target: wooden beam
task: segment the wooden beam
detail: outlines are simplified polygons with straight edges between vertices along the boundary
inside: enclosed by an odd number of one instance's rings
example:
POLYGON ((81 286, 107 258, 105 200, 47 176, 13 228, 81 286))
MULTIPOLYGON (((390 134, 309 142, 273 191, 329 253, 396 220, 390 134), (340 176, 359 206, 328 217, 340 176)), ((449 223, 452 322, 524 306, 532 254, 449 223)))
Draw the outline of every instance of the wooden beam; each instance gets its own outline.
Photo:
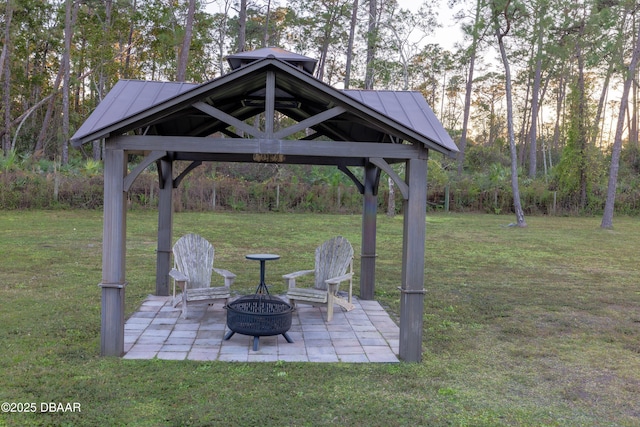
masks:
POLYGON ((380 158, 370 158, 370 161, 389 175, 394 182, 398 187, 404 199, 407 200, 409 196, 409 188, 405 181, 403 181, 400 177, 384 159, 380 158))
POLYGON ((203 102, 194 102, 193 107, 231 126, 257 138, 265 138, 266 134, 255 127, 252 126, 210 105, 203 102))
POLYGON ((128 192, 131 186, 137 177, 149 166, 163 157, 167 155, 167 151, 153 151, 144 158, 142 162, 135 167, 125 178, 124 183, 124 191, 128 192))
MULTIPOLYGON (((352 138, 348 133, 341 131, 334 126, 327 124, 326 120, 317 124, 313 127, 317 134, 312 138, 305 138, 305 140, 317 138, 321 136, 325 136, 336 141, 348 141, 352 138)), ((292 119, 300 122, 315 116, 304 110, 296 110, 294 111, 286 111, 285 114, 292 119)), ((342 107, 332 107, 335 108, 344 108, 342 107)), ((346 108, 345 111, 349 111, 346 108)))
POLYGON ((388 161, 394 159, 403 159, 420 158, 424 150, 421 146, 417 145, 348 141, 309 141, 264 139, 209 138, 176 136, 138 135, 125 135, 111 138, 110 146, 117 149, 150 151, 161 150, 172 152, 233 154, 282 154, 286 156, 302 156, 361 158, 365 157, 384 158, 388 161))
MULTIPOLYGON (((257 162, 252 154, 229 154, 177 152, 172 154, 172 160, 191 161, 231 162, 241 162, 248 163, 257 162)), ((309 156, 287 156, 284 161, 288 164, 323 165, 332 166, 356 166, 363 167, 365 163, 365 159, 361 158, 344 158, 309 156)))
POLYGON ((173 189, 174 188, 178 188, 179 185, 184 178, 194 169, 202 164, 202 161, 198 160, 194 161, 190 164, 185 169, 178 177, 176 177, 172 184, 173 189))
POLYGON ((347 167, 347 165, 339 165, 338 168, 341 171, 351 179, 358 189, 360 194, 364 194, 365 190, 365 188, 364 184, 360 182, 360 181, 347 167))
POLYGON ((279 131, 274 134, 274 139, 283 139, 297 132, 307 129, 339 115, 347 111, 342 107, 335 107, 310 117, 295 124, 279 131))

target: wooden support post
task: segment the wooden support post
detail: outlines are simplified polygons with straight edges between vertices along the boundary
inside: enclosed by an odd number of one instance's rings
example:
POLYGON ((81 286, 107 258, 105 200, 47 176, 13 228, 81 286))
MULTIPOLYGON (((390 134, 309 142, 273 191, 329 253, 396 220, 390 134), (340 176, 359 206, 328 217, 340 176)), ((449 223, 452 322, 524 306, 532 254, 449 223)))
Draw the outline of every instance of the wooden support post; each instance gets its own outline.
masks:
POLYGON ((169 273, 171 266, 172 234, 173 208, 173 163, 171 160, 163 159, 158 162, 159 185, 158 228, 158 237, 156 259, 156 296, 165 296, 169 295, 169 273))
POLYGON ((427 176, 427 163, 426 159, 412 159, 407 162, 406 180, 409 186, 409 199, 404 201, 404 223, 402 277, 400 308, 400 330, 399 357, 403 360, 409 362, 420 362, 422 355, 422 334, 423 330, 425 246, 426 226, 427 176))
POLYGON ((101 338, 101 355, 106 356, 122 356, 124 352, 125 271, 126 237, 126 199, 124 189, 124 179, 127 168, 127 154, 122 150, 107 149, 105 153, 104 166, 104 205, 102 281, 100 285, 102 289, 101 338))
POLYGON ((377 189, 379 181, 380 169, 373 164, 368 162, 365 166, 364 183, 362 229, 360 289, 360 298, 364 300, 373 300, 375 291, 375 274, 376 252, 377 189))
POLYGON ((265 133, 267 138, 273 138, 274 131, 275 111, 275 103, 276 81, 276 74, 272 71, 268 71, 267 73, 265 85, 265 133))

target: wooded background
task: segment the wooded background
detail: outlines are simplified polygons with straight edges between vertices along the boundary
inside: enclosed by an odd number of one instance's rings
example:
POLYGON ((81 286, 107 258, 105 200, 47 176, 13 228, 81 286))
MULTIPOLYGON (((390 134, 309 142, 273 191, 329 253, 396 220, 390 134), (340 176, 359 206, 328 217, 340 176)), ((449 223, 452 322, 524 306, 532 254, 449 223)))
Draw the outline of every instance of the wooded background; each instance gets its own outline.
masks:
MULTIPOLYGON (((118 79, 134 79, 203 82, 229 72, 225 55, 272 45, 317 59, 316 77, 336 87, 421 91, 461 150, 457 160, 433 156, 430 162, 430 199, 435 206, 444 206, 444 194, 449 194, 452 209, 476 209, 500 212, 522 210, 529 213, 580 213, 603 214, 603 226, 608 227, 614 211, 640 214, 640 159, 638 155, 638 94, 639 6, 637 0, 451 0, 447 2, 464 37, 451 48, 450 40, 430 41, 434 30, 442 23, 443 1, 428 1, 412 11, 401 8, 396 0, 212 0, 206 1, 134 0, 9 0, 0 3, 1 42, 0 79, 2 86, 0 133, 3 154, 0 169, 5 184, 0 202, 4 208, 19 207, 20 203, 8 203, 30 182, 40 181, 58 194, 65 181, 78 176, 77 190, 100 172, 101 140, 82 150, 69 150, 68 140, 118 79)), ((217 165, 204 174, 214 181, 236 180, 235 192, 247 182, 281 182, 296 180, 307 185, 322 184, 337 189, 347 182, 330 170, 274 165, 217 165)), ((205 206, 215 206, 214 184, 208 182, 205 206)))

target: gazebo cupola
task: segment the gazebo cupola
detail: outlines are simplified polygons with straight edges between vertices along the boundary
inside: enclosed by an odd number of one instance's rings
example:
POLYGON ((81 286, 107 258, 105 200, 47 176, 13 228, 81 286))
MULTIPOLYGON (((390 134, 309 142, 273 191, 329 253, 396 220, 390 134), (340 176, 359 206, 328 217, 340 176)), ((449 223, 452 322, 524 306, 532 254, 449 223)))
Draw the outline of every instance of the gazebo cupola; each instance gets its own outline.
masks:
POLYGON ((268 47, 246 52, 241 52, 227 56, 226 59, 233 71, 243 66, 265 58, 272 57, 292 65, 312 75, 315 69, 317 62, 317 60, 301 55, 293 53, 281 48, 275 47, 268 47))

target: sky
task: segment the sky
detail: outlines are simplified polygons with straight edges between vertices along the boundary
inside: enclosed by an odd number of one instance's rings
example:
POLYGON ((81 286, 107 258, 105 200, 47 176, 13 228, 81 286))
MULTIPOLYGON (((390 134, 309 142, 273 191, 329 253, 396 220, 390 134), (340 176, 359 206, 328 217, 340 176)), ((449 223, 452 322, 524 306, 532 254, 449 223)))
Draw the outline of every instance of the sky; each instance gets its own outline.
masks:
MULTIPOLYGON (((438 12, 439 16, 438 20, 443 26, 436 29, 433 35, 425 39, 425 43, 431 43, 438 44, 444 48, 454 50, 454 43, 462 41, 462 35, 459 29, 459 24, 456 24, 453 19, 453 11, 447 5, 447 0, 439 0, 439 5, 438 12)), ((408 9, 414 12, 418 10, 423 2, 422 0, 397 0, 400 7, 404 9, 408 9)), ((210 2, 206 9, 211 13, 219 12, 219 8, 215 0, 207 0, 210 2)), ((285 4, 287 0, 276 0, 280 4, 285 4)))
MULTIPOLYGON (((460 25, 453 20, 454 11, 447 6, 447 0, 439 0, 438 15, 438 21, 441 23, 442 27, 436 29, 434 35, 430 36, 426 39, 427 43, 431 43, 438 44, 444 48, 451 50, 454 50, 454 43, 462 41, 462 33, 460 30, 460 25)), ((400 7, 404 9, 408 9, 413 12, 417 12, 423 2, 419 0, 397 0, 400 7)))

